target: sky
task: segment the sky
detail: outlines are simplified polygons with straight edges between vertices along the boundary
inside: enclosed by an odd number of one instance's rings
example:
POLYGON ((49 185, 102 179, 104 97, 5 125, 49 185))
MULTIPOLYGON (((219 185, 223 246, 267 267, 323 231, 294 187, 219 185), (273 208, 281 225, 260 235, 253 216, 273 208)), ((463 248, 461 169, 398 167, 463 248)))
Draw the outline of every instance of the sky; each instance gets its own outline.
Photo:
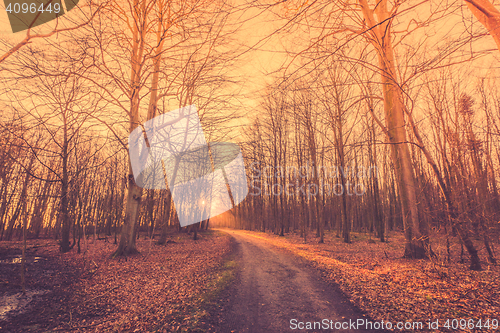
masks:
MULTIPOLYGON (((259 105, 260 99, 265 92, 266 86, 272 83, 275 72, 290 61, 291 57, 286 55, 285 50, 291 47, 293 43, 307 36, 299 36, 295 38, 281 34, 272 34, 281 27, 286 21, 279 20, 269 11, 255 8, 251 8, 233 15, 233 26, 239 26, 235 47, 244 52, 235 67, 231 69, 231 74, 240 79, 240 87, 236 87, 238 92, 238 101, 250 115, 259 105), (247 49, 252 46, 256 48, 247 49)), ((465 6, 464 8, 448 18, 434 23, 428 28, 423 29, 431 36, 428 40, 430 44, 464 33, 472 27, 480 27, 479 23, 474 19, 465 6)), ((0 37, 8 40, 13 44, 22 40, 25 36, 25 32, 12 33, 9 24, 7 14, 4 10, 0 10, 0 37)), ((478 74, 483 74, 498 62, 498 52, 492 52, 489 56, 476 60, 473 65, 478 69, 478 74)), ((79 8, 75 8, 58 21, 60 27, 71 25, 78 13, 85 5, 87 1, 83 0, 79 2, 79 8)), ((492 39, 488 36, 472 47, 476 51, 483 49, 495 49, 495 45, 492 39)), ((48 33, 55 27, 56 21, 52 21, 34 29, 38 33, 48 33)), ((417 10, 402 18, 402 25, 405 25, 404 19, 411 21, 411 18, 423 16, 424 8, 420 14, 417 10)), ((423 36, 418 33, 407 39, 411 43, 423 36)), ((237 4, 245 3, 245 0, 236 0, 237 4)), ((39 39, 34 43, 43 43, 43 40, 39 39)), ((58 36, 49 37, 53 40, 57 40, 58 36)), ((0 0, 0 8, 4 7, 2 0, 0 0)), ((6 46, 0 46, 0 49, 4 50, 6 46)))

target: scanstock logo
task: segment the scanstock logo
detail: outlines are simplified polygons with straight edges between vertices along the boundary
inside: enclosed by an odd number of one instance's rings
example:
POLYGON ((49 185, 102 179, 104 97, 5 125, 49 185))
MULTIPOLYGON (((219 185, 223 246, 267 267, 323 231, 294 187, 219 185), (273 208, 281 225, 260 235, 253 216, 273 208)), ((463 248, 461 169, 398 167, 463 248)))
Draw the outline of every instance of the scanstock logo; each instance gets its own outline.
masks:
POLYGON ((133 130, 129 137, 129 149, 132 168, 136 184, 142 188, 151 189, 170 189, 181 227, 199 222, 228 211, 243 200, 248 195, 248 190, 243 158, 239 146, 233 143, 221 142, 207 142, 204 135, 196 107, 191 105, 158 116, 148 121, 143 125, 133 130))
POLYGON ((77 6, 80 0, 64 0, 64 3, 59 0, 4 0, 4 7, 8 17, 13 34, 14 33, 29 29, 51 21, 62 16, 77 6))

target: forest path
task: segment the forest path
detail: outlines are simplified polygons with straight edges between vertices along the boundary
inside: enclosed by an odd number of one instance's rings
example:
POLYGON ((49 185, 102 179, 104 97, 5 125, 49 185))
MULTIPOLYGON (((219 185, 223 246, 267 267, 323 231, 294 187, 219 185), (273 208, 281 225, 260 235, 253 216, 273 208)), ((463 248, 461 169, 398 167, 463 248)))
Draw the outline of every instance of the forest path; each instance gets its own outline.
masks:
MULTIPOLYGON (((233 237, 237 243, 236 258, 238 265, 238 271, 237 278, 227 291, 224 308, 221 318, 222 326, 220 332, 289 332, 306 331, 302 326, 297 326, 290 320, 297 319, 296 323, 319 322, 326 319, 330 326, 330 321, 347 322, 366 318, 359 310, 355 309, 336 287, 322 280, 318 271, 308 266, 304 260, 277 248, 265 241, 236 230, 222 229, 233 237)), ((324 328, 307 330, 307 332, 319 332, 336 331, 324 328)), ((342 332, 352 332, 355 330, 343 329, 342 332)))

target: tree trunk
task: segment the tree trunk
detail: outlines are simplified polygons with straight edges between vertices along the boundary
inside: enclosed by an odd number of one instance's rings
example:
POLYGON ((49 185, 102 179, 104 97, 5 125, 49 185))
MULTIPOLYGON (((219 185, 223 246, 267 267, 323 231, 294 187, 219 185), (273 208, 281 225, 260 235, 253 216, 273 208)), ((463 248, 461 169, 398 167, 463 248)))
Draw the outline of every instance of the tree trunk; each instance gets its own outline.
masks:
POLYGON ((157 244, 162 245, 166 243, 167 236, 168 234, 168 230, 170 223, 171 208, 172 202, 171 197, 171 193, 169 189, 167 189, 166 208, 166 210, 164 216, 165 217, 161 235, 159 240, 158 240, 157 244))
POLYGON ((500 13, 493 4, 486 0, 464 0, 467 6, 478 20, 484 26, 485 26, 497 45, 497 47, 500 51, 500 13))
POLYGON ((403 223, 406 239, 404 257, 409 258, 427 258, 430 253, 428 230, 424 223, 419 221, 416 193, 416 187, 411 157, 407 142, 403 101, 398 81, 392 41, 391 27, 392 23, 386 0, 382 0, 374 10, 370 9, 367 0, 359 0, 366 21, 372 29, 370 30, 373 37, 370 41, 376 49, 378 57, 382 84, 387 133, 391 148, 391 154, 393 159, 401 204, 403 223), (374 12, 376 12, 379 21, 375 21, 374 12))
POLYGON ((119 245, 116 251, 111 255, 114 257, 125 255, 137 254, 138 252, 136 245, 136 226, 139 214, 141 199, 142 201, 142 188, 136 185, 131 166, 129 163, 128 186, 127 201, 125 211, 125 217, 121 232, 119 245))
MULTIPOLYGON (((146 21, 146 0, 141 4, 139 0, 133 0, 134 9, 133 14, 133 29, 131 63, 131 78, 130 93, 129 132, 130 134, 140 124, 139 119, 139 109, 141 84, 141 78, 143 55, 145 47, 146 21)), ((139 217, 140 205, 142 198, 142 188, 136 185, 130 159, 128 160, 128 191, 125 212, 125 217, 121 232, 120 241, 117 249, 112 255, 112 257, 138 253, 136 246, 136 225, 139 217)))
POLYGON ((70 221, 68 211, 69 196, 68 155, 68 141, 66 117, 64 117, 64 140, 62 150, 62 167, 61 190, 61 204, 60 208, 62 227, 61 231, 61 235, 60 250, 64 253, 70 251, 70 221))

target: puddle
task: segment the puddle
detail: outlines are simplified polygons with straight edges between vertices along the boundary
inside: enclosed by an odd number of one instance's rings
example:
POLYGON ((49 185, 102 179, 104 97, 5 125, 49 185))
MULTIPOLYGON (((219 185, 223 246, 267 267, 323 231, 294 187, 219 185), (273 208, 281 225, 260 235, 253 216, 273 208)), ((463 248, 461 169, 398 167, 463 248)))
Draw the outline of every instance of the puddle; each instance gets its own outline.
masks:
MULTIPOLYGON (((20 255, 11 257, 8 258, 0 259, 0 263, 5 264, 21 264, 22 260, 22 256, 20 255)), ((36 263, 45 260, 45 258, 44 257, 40 257, 37 256, 33 257, 26 257, 26 263, 36 263)))
POLYGON ((27 290, 25 294, 21 292, 15 294, 9 295, 0 296, 0 320, 7 320, 8 316, 15 313, 18 314, 23 312, 28 304, 32 301, 35 296, 41 295, 45 294, 49 292, 48 290, 27 290))

